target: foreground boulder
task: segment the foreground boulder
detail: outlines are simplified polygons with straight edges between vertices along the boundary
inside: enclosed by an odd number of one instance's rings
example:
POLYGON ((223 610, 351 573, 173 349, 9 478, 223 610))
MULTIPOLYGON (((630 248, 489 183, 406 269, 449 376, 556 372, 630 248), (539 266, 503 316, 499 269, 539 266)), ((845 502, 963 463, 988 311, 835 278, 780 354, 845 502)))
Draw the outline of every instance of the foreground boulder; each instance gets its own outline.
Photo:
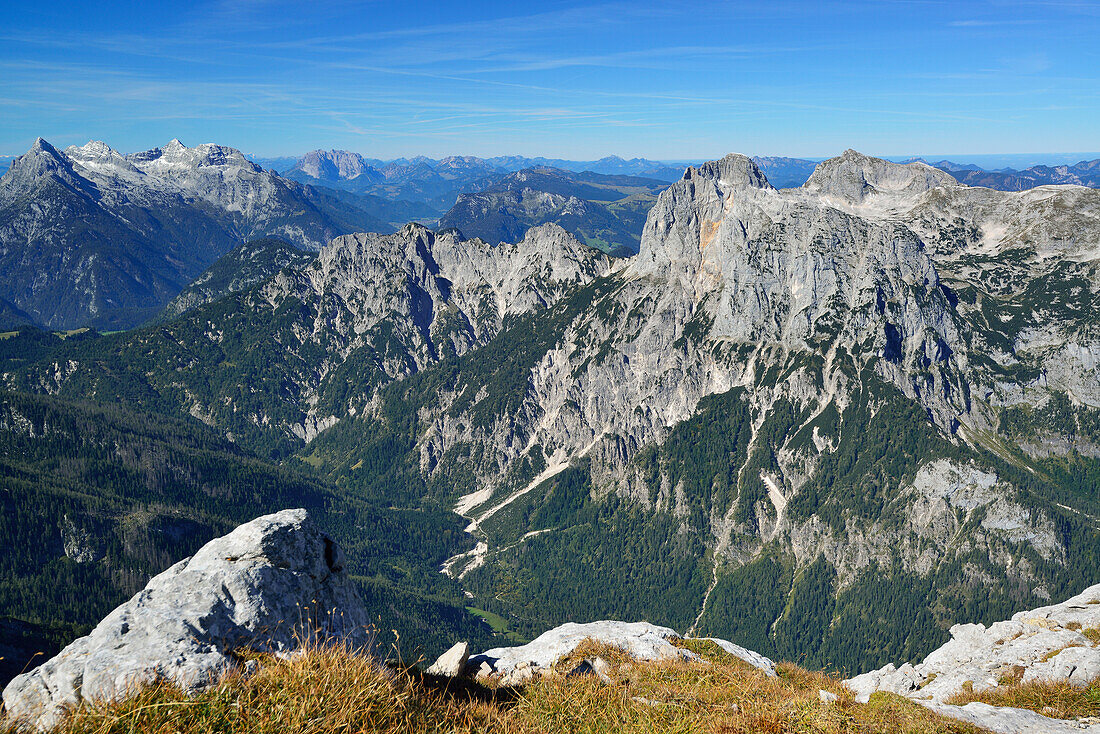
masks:
POLYGON ((469 648, 467 642, 459 642, 446 651, 425 671, 431 675, 454 677, 461 675, 467 663, 469 654, 469 648))
MULTIPOLYGON (((517 682, 552 668, 558 661, 574 652, 586 640, 591 639, 599 643, 621 648, 637 661, 695 660, 699 657, 688 650, 675 646, 673 642, 683 639, 672 629, 643 622, 598 621, 589 623, 567 623, 544 633, 531 642, 521 646, 492 649, 468 659, 468 669, 479 675, 500 674, 505 682, 517 682)), ((773 662, 768 658, 724 640, 706 638, 727 652, 760 669, 770 676, 776 676, 773 662)))
POLYGON ((233 652, 243 648, 272 652, 288 652, 308 642, 338 639, 360 650, 370 645, 369 617, 344 567, 340 548, 313 524, 304 509, 284 511, 258 518, 205 545, 191 558, 181 561, 152 579, 146 588, 105 617, 89 635, 73 642, 54 658, 29 673, 14 678, 2 694, 8 717, 41 730, 56 725, 68 710, 85 700, 113 700, 139 685, 158 680, 168 680, 192 691, 211 684, 237 665, 233 652))
MULTIPOLYGON (((960 707, 945 705, 946 701, 967 687, 979 692, 1011 682, 1063 681, 1082 687, 1100 675, 1100 585, 1095 585, 1062 603, 1017 613, 1009 620, 994 623, 988 627, 981 624, 960 624, 950 628, 952 639, 928 655, 923 662, 896 667, 892 664, 850 679, 845 683, 864 703, 874 691, 887 691, 906 696, 939 712, 978 723, 994 731, 1014 731, 1011 724, 1004 723, 1015 717, 1028 722, 1021 731, 1038 731, 1032 717, 1039 715, 976 704, 960 707)), ((1060 731, 1064 723, 1046 720, 1047 731, 1060 731)))

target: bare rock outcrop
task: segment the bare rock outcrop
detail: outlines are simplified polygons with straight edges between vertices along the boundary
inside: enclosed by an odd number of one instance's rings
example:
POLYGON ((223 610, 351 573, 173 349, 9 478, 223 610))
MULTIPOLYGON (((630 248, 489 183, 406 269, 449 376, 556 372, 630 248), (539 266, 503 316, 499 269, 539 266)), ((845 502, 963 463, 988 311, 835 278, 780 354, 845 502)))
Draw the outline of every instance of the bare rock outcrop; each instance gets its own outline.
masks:
MULTIPOLYGON (((999 729, 994 725, 999 721, 1011 722, 1015 710, 972 704, 963 707, 949 706, 945 702, 967 686, 977 693, 1002 685, 1007 681, 1065 681, 1081 687, 1100 676, 1100 585, 1094 585, 1064 602, 1015 614, 1011 619, 985 626, 981 624, 960 624, 951 628, 952 639, 916 664, 890 665, 855 677, 846 682, 860 701, 866 701, 874 691, 887 691, 906 696, 941 713, 969 720, 996 731, 1015 731, 1007 725, 999 729)), ((1015 718, 1029 719, 1038 715, 1025 712, 1015 718)), ((1053 721, 1047 730, 1056 731, 1062 723, 1053 721)))
MULTIPOLYGON (((566 623, 544 633, 526 645, 492 649, 470 658, 467 666, 469 670, 501 674, 510 682, 516 671, 524 671, 526 678, 539 671, 551 669, 559 660, 569 655, 588 639, 623 649, 637 661, 694 660, 699 656, 672 643, 683 638, 672 629, 643 622, 626 622, 605 620, 588 623, 566 623)), ((774 663, 768 658, 724 640, 707 638, 725 651, 760 669, 768 676, 776 676, 774 663)))
POLYGON ((13 679, 2 694, 9 718, 42 730, 55 726, 67 711, 85 701, 113 699, 145 683, 165 679, 193 691, 213 683, 237 665, 234 652, 243 648, 289 653, 307 641, 339 641, 359 649, 370 648, 369 616, 343 566, 343 554, 337 545, 313 524, 305 510, 295 509, 260 517, 205 545, 193 557, 179 562, 152 579, 146 588, 105 617, 88 636, 78 639, 41 667, 13 679))

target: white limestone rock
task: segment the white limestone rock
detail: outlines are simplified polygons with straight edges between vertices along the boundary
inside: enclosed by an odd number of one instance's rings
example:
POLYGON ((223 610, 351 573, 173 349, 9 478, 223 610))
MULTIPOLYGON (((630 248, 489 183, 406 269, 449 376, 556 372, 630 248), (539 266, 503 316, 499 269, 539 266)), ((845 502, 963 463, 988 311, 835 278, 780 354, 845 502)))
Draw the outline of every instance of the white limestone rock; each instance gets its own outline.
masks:
POLYGON ((344 568, 341 549, 312 523, 306 511, 298 508, 260 517, 205 545, 192 557, 176 564, 152 579, 146 588, 105 617, 88 636, 76 640, 42 666, 11 681, 2 694, 9 718, 41 730, 55 726, 69 709, 87 700, 112 700, 139 685, 162 678, 193 691, 213 683, 237 665, 232 654, 241 647, 283 653, 299 648, 304 640, 339 640, 358 649, 370 649, 369 616, 344 568))
POLYGON ((1054 728, 1040 729, 1027 728, 1033 717, 1048 723, 1050 718, 1028 712, 1017 714, 1015 709, 1000 709, 975 703, 962 707, 948 706, 944 703, 968 684, 977 692, 996 687, 1005 675, 1025 682, 1051 680, 1083 686, 1100 675, 1100 648, 1082 631, 1100 628, 1100 587, 1099 583, 1062 603, 1015 614, 1011 619, 986 626, 979 624, 961 624, 950 628, 952 639, 915 665, 907 663, 898 668, 891 664, 845 681, 859 702, 866 702, 874 691, 888 691, 907 696, 937 711, 976 723, 996 731, 1063 731, 1062 724, 1042 724, 1054 728), (978 719, 987 714, 994 717, 987 722, 978 719))
MULTIPOLYGON (((469 668, 489 666, 492 673, 500 673, 507 677, 518 669, 549 669, 557 662, 571 653, 585 640, 590 638, 598 642, 621 648, 636 660, 647 662, 669 660, 698 660, 698 656, 671 643, 682 638, 674 630, 644 622, 626 622, 606 620, 588 623, 566 623, 544 633, 531 642, 521 646, 492 649, 470 658, 469 668)), ((709 638, 724 650, 742 659, 771 676, 775 676, 774 663, 765 657, 727 641, 709 638)))
POLYGON ((773 661, 766 657, 756 652, 719 638, 700 638, 714 643, 726 652, 744 661, 765 672, 768 677, 777 677, 773 661))
POLYGON ((1053 719, 1025 709, 1006 707, 997 707, 978 702, 969 703, 964 706, 956 706, 939 703, 931 702, 924 704, 936 713, 979 726, 996 734, 1077 734, 1100 731, 1100 725, 1083 725, 1076 721, 1053 719))

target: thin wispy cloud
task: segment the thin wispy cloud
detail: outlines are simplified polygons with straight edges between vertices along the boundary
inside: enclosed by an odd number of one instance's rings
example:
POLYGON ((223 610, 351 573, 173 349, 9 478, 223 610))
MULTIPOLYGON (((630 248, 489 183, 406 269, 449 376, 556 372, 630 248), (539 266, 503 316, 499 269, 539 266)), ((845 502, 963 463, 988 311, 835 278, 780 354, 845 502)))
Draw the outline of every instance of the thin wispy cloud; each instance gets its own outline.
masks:
POLYGON ((1067 147, 1087 148, 1078 119, 1099 116, 1100 69, 1080 61, 1095 57, 1096 18, 1080 3, 912 0, 836 2, 712 3, 603 2, 484 3, 473 9, 446 4, 332 2, 304 8, 287 0, 218 1, 179 6, 101 7, 99 12, 41 26, 34 13, 15 7, 0 37, 0 152, 17 153, 38 135, 104 138, 121 150, 143 148, 170 139, 215 140, 262 153, 294 153, 318 147, 355 149, 372 156, 463 153, 598 157, 609 153, 691 159, 739 149, 822 156, 859 143, 853 135, 895 140, 900 151, 952 137, 960 148, 1038 149, 1064 126, 1067 147))

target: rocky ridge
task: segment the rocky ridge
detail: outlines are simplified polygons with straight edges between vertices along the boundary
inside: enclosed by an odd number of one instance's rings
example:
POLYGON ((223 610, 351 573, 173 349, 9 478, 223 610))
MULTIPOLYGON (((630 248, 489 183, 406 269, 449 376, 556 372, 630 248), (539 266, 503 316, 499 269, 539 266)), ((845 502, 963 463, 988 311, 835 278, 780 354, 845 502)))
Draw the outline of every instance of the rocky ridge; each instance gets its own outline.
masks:
MULTIPOLYGON (((499 332, 506 320, 554 305, 565 293, 611 270, 612 261, 551 224, 531 229, 521 242, 496 246, 450 233, 437 234, 415 224, 392 235, 358 234, 336 238, 305 266, 284 269, 262 284, 157 329, 119 337, 116 355, 123 371, 150 348, 207 352, 199 360, 179 354, 183 366, 168 383, 158 383, 154 375, 149 387, 180 406, 180 410, 222 428, 243 441, 277 427, 277 441, 290 446, 308 440, 371 402, 378 387, 483 344, 499 332), (231 396, 211 391, 210 370, 225 372, 223 384, 240 383, 233 370, 242 358, 256 365, 250 381, 254 388, 231 396)), ((92 363, 59 381, 39 373, 32 389, 59 394, 104 397, 116 388, 92 363)))
POLYGON ((264 281, 285 268, 300 268, 312 261, 316 254, 302 251, 282 240, 275 238, 264 238, 247 242, 220 258, 189 285, 167 305, 158 320, 164 321, 172 319, 196 307, 247 289, 264 281))
MULTIPOLYGON (((605 620, 583 624, 567 623, 547 631, 525 645, 492 649, 470 657, 466 667, 479 677, 495 677, 504 685, 520 685, 537 676, 551 673, 555 664, 572 653, 585 642, 590 641, 624 650, 633 660, 646 662, 676 660, 699 660, 698 655, 673 643, 684 639, 672 629, 643 622, 625 622, 605 620)), ((725 640, 707 638, 722 649, 772 677, 776 675, 774 663, 766 657, 725 640)))
POLYGON ((1064 602, 1014 614, 1011 619, 991 624, 962 624, 951 627, 951 640, 914 665, 907 663, 898 668, 891 664, 848 680, 848 685, 864 701, 874 690, 886 690, 922 701, 943 702, 962 691, 966 683, 976 693, 1001 685, 1006 680, 1025 684, 1034 681, 1065 681, 1082 687, 1100 675, 1100 586, 1096 584, 1064 602))

